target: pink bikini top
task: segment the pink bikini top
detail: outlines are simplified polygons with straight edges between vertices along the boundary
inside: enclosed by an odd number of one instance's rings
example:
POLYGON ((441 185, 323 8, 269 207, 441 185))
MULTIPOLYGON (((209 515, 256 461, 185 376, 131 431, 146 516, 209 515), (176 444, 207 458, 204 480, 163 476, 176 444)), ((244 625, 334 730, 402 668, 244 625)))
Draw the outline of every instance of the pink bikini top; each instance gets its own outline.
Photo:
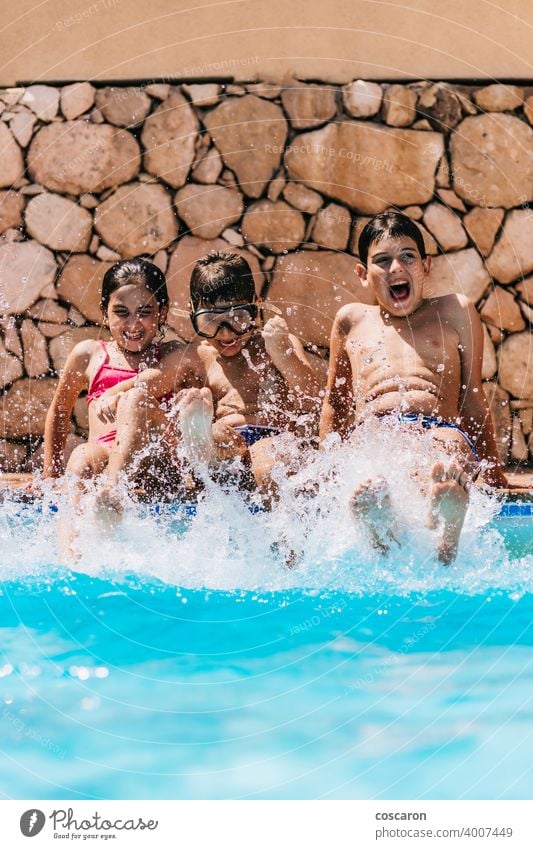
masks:
MULTIPOLYGON (((107 390, 119 383, 126 381, 139 374, 140 371, 109 365, 109 355, 105 344, 102 340, 98 340, 104 352, 105 357, 91 382, 86 399, 88 405, 100 396, 107 390)), ((156 350, 156 357, 159 363, 161 355, 159 345, 156 350)), ((172 397, 173 393, 170 393, 160 400, 167 400, 172 397)))

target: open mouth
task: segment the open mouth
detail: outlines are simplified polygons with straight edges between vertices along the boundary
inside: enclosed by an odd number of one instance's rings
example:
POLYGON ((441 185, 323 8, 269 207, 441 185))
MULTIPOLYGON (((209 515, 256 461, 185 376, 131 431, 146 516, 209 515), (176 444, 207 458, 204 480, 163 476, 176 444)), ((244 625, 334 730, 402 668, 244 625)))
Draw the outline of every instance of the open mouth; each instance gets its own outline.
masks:
POLYGON ((132 333, 124 332, 123 334, 124 338, 129 341, 138 341, 142 339, 144 335, 144 331, 141 331, 136 333, 132 333))
POLYGON ((409 298, 410 290, 410 283, 406 281, 401 281, 389 285, 390 292, 395 302, 400 303, 404 302, 409 298))
POLYGON ((231 348, 240 343, 240 339, 238 338, 228 341, 217 340, 221 348, 231 348))

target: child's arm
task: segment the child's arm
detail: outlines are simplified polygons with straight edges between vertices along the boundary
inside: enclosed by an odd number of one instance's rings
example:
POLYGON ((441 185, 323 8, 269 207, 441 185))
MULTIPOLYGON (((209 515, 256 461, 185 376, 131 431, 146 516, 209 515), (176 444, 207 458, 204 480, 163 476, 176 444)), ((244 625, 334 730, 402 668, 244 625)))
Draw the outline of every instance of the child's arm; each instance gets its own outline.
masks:
POLYGON ((349 306, 341 309, 337 315, 333 325, 330 346, 330 363, 326 391, 322 407, 319 435, 322 441, 332 432, 339 433, 343 438, 347 436, 353 419, 354 401, 352 385, 353 381, 351 364, 345 349, 346 333, 349 306))
POLYGON ((199 379, 195 369, 191 366, 190 357, 181 343, 178 347, 174 347, 161 361, 159 367, 153 367, 144 370, 134 377, 119 383, 105 391, 94 403, 97 416, 103 421, 111 422, 115 420, 118 401, 122 394, 133 388, 144 388, 148 394, 157 400, 173 392, 177 393, 182 388, 200 387, 203 385, 199 379))
POLYGON ((289 332, 287 324, 283 318, 277 316, 267 321, 262 331, 265 347, 275 366, 282 375, 291 389, 296 390, 317 401, 325 386, 327 374, 327 364, 317 357, 313 358, 313 362, 308 358, 300 340, 289 332))
POLYGON ((94 341, 88 341, 77 344, 73 349, 67 359, 45 421, 44 448, 43 478, 56 478, 62 475, 64 471, 64 449, 69 430, 71 414, 75 403, 81 391, 88 386, 87 370, 94 347, 94 341))
POLYGON ((229 381, 218 359, 218 355, 215 348, 206 340, 196 347, 194 354, 196 364, 195 368, 202 385, 210 389, 213 397, 215 416, 215 421, 227 426, 235 427, 245 424, 247 420, 244 401, 238 391, 229 381))
POLYGON ((465 296, 457 296, 461 307, 457 327, 460 337, 461 371, 461 385, 465 387, 461 392, 460 401, 460 413, 463 427, 474 442, 480 459, 489 461, 492 467, 484 475, 488 483, 497 487, 507 487, 507 481, 499 460, 491 414, 483 391, 482 376, 483 342, 483 332, 481 320, 474 305, 465 296))

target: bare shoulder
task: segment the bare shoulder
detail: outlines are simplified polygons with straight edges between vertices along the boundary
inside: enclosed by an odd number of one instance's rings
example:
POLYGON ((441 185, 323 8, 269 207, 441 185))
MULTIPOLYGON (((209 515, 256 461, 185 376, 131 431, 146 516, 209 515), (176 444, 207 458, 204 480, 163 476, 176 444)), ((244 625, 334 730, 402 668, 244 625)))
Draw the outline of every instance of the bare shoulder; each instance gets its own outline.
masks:
POLYGON ((167 342, 163 342, 160 347, 162 356, 166 356, 176 351, 182 350, 186 348, 188 344, 186 341, 179 339, 175 339, 167 342))
POLYGON ((166 344, 169 346, 162 350, 162 363, 165 370, 172 369, 182 374, 189 373, 197 374, 201 369, 201 361, 197 354, 198 344, 193 342, 189 343, 181 340, 174 340, 166 344))
POLYGON ((341 332, 347 334, 353 326, 359 323, 366 315, 371 314, 376 310, 376 306, 371 306, 357 302, 353 302, 345 305, 338 310, 335 319, 335 323, 341 332))
POLYGON ((465 295, 452 293, 432 300, 435 310, 441 318, 445 317, 451 324, 459 329, 466 325, 471 326, 480 322, 479 317, 475 306, 471 300, 465 295))
POLYGON ((72 349, 65 363, 65 369, 71 370, 84 371, 88 368, 93 357, 97 356, 102 349, 102 347, 96 339, 88 339, 77 343, 72 349))
POLYGON ((169 361, 174 361, 185 354, 188 346, 186 342, 181 340, 173 340, 161 344, 161 362, 166 363, 169 361))

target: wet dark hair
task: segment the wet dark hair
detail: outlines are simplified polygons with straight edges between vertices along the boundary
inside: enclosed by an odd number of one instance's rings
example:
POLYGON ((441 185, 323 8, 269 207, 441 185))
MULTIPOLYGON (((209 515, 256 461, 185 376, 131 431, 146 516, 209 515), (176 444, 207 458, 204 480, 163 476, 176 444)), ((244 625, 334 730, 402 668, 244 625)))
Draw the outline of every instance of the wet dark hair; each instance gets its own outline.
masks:
POLYGON ((103 278, 101 290, 100 305, 103 312, 107 311, 111 295, 121 287, 133 284, 141 284, 153 293, 160 309, 169 304, 169 299, 165 275, 156 265, 141 257, 123 260, 116 263, 108 269, 103 278))
POLYGON ((206 304, 213 307, 217 301, 240 301, 253 302, 255 298, 255 287, 252 271, 246 259, 237 253, 227 253, 215 251, 197 261, 193 269, 190 281, 190 298, 193 309, 197 309, 201 305, 206 304))
POLYGON ((361 263, 366 266, 370 246, 387 236, 392 238, 409 237, 415 242, 422 259, 426 259, 426 251, 423 236, 421 231, 414 221, 404 214, 399 212, 390 211, 381 213, 370 220, 365 226, 360 235, 358 245, 358 252, 361 263))

